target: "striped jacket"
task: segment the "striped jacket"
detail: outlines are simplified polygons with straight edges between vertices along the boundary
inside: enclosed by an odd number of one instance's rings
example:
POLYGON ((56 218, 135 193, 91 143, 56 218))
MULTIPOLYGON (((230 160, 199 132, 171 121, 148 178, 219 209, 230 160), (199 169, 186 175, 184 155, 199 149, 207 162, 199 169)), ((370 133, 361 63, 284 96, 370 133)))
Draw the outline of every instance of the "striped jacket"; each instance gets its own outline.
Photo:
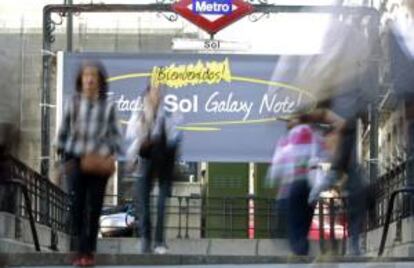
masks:
POLYGON ((81 96, 76 96, 67 103, 65 108, 62 122, 58 133, 57 142, 57 150, 76 157, 91 153, 97 153, 104 156, 109 155, 120 154, 122 150, 122 136, 118 124, 115 107, 112 103, 104 100, 90 100, 81 96))
POLYGON ((286 198, 289 193, 289 187, 294 181, 301 180, 310 180, 309 176, 311 169, 317 168, 318 164, 325 161, 329 158, 323 138, 319 133, 306 124, 302 124, 293 128, 288 132, 287 136, 282 138, 278 141, 272 161, 272 165, 269 171, 269 178, 273 183, 278 182, 279 188, 278 199, 286 198))

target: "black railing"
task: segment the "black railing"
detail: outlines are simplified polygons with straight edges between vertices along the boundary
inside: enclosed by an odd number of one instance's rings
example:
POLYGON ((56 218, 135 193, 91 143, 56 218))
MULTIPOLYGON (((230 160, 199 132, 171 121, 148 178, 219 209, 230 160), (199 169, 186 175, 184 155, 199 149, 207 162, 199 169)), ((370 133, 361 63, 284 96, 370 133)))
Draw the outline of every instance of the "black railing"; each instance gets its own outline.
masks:
MULTIPOLYGON (((166 214, 167 214, 166 229, 169 236, 179 239, 204 238, 287 238, 287 229, 285 224, 286 212, 279 208, 275 199, 271 198, 261 198, 252 196, 242 197, 202 197, 198 195, 172 196, 167 203, 166 214)), ((313 239, 320 241, 322 251, 326 248, 326 241, 334 241, 336 245, 340 240, 343 244, 342 248, 344 253, 347 234, 346 212, 344 200, 340 198, 328 198, 320 200, 316 209, 310 233, 313 239)), ((130 200, 124 200, 119 206, 118 212, 129 210, 129 216, 136 215, 135 204, 130 200)), ((102 220, 101 225, 102 231, 114 230, 125 228, 109 224, 102 220)), ((152 215, 156 214, 156 196, 152 196, 151 201, 151 207, 152 215)), ((117 210, 107 207, 108 210, 112 209, 114 214, 117 210)), ((115 196, 110 196, 109 200, 113 200, 115 196)), ((132 228, 140 229, 131 225, 132 228)))
POLYGON ((0 181, 0 187, 7 187, 5 188, 12 186, 19 188, 23 194, 26 212, 28 216, 34 245, 36 251, 40 252, 41 250, 36 227, 35 222, 33 215, 32 208, 31 210, 32 203, 30 198, 28 192, 26 185, 23 184, 22 181, 13 179, 6 179, 8 180, 4 180, 0 181))
MULTIPOLYGON (((47 179, 18 160, 10 156, 4 165, 7 169, 7 173, 10 178, 2 179, 6 181, 11 179, 24 187, 25 188, 19 187, 23 192, 27 191, 27 202, 22 202, 20 198, 21 195, 18 191, 16 198, 18 205, 16 209, 15 214, 20 217, 26 218, 30 220, 31 216, 29 215, 28 211, 32 212, 33 221, 51 228, 51 243, 50 247, 53 249, 57 249, 57 232, 59 231, 69 234, 71 230, 71 226, 69 222, 70 202, 69 195, 62 190, 47 179)), ((6 187, 12 187, 9 183, 6 187)))
MULTIPOLYGON (((27 187, 30 196, 32 200, 33 206, 32 207, 36 222, 47 226, 57 231, 68 233, 70 233, 70 225, 68 224, 70 204, 70 198, 68 194, 63 191, 46 178, 41 176, 39 173, 29 168, 21 162, 15 159, 11 159, 12 177, 23 181, 27 187)), ((23 213, 22 216, 26 216, 23 213)))
MULTIPOLYGON (((367 231, 383 227, 386 223, 387 207, 388 209, 387 203, 395 191, 410 185, 407 174, 408 168, 408 162, 403 162, 379 177, 377 181, 373 182, 370 186, 371 205, 368 211, 368 218, 367 231)), ((394 198, 397 205, 390 213, 389 220, 391 222, 399 221, 412 215, 412 198, 406 195, 398 195, 394 198)))
POLYGON ((414 187, 408 187, 396 190, 392 193, 390 198, 388 202, 387 211, 385 219, 384 227, 382 236, 379 249, 378 255, 379 257, 383 254, 387 238, 389 226, 391 222, 392 218, 392 214, 394 210, 394 206, 395 202, 397 196, 401 194, 407 194, 414 195, 414 187))

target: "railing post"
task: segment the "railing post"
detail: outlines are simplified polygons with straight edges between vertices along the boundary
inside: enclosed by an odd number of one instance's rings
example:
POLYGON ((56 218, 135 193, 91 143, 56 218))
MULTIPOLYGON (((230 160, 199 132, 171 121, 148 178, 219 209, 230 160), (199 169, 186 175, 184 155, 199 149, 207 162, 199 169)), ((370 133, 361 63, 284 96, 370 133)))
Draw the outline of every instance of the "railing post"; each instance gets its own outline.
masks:
POLYGON ((344 198, 341 198, 341 202, 342 206, 341 211, 341 222, 343 222, 342 247, 342 255, 345 255, 346 253, 347 243, 347 239, 348 221, 347 223, 346 213, 344 208, 346 207, 345 200, 344 198))
POLYGON ((32 196, 33 197, 32 199, 34 208, 34 215, 37 221, 41 222, 41 215, 39 207, 40 193, 41 186, 40 185, 40 180, 37 178, 39 177, 35 177, 33 182, 28 182, 34 184, 32 196))
POLYGON ((8 184, 12 185, 13 184, 20 187, 23 193, 23 195, 25 202, 25 207, 29 218, 29 222, 32 233, 34 246, 36 251, 40 252, 41 250, 36 228, 31 206, 31 202, 26 186, 19 181, 13 179, 5 182, 8 184))
POLYGON ((378 256, 382 256, 384 249, 388 232, 389 226, 391 219, 391 214, 393 210, 394 202, 395 197, 398 192, 399 191, 395 191, 395 192, 391 194, 390 200, 389 200, 387 209, 383 232, 381 240, 380 245, 378 256))
POLYGON ((229 213, 230 229, 230 237, 233 238, 234 238, 234 228, 233 224, 234 220, 234 217, 237 217, 237 204, 235 208, 234 204, 235 198, 231 198, 230 201, 228 209, 229 213))
POLYGON ((387 211, 384 226, 383 233, 381 239, 378 255, 379 257, 383 254, 385 246, 389 228, 389 224, 390 224, 395 200, 396 196, 401 193, 408 193, 412 195, 414 194, 414 188, 412 187, 406 187, 408 188, 404 188, 396 190, 392 193, 388 203, 387 211))
POLYGON ((330 233, 329 238, 330 236, 330 242, 332 251, 336 253, 336 249, 337 249, 336 245, 335 230, 335 223, 334 198, 329 198, 329 221, 330 233))
POLYGON ((64 231, 70 225, 63 222, 63 216, 66 216, 67 212, 69 198, 65 192, 64 192, 44 177, 32 170, 16 159, 9 155, 10 180, 9 178, 1 184, 12 185, 17 188, 21 188, 17 192, 19 196, 19 202, 15 204, 19 209, 16 215, 19 217, 28 218, 33 237, 33 242, 37 251, 40 251, 39 239, 36 228, 36 223, 44 224, 51 228, 51 235, 50 248, 57 249, 58 238, 57 233, 59 230, 64 231))
POLYGON ((207 209, 208 211, 207 202, 207 201, 204 195, 200 198, 201 202, 201 206, 200 217, 201 224, 200 237, 202 238, 206 238, 206 219, 208 214, 207 209))
POLYGON ((59 241, 57 232, 55 228, 53 226, 51 229, 51 242, 50 240, 51 246, 50 244, 50 249, 54 251, 58 251, 58 245, 59 241))
POLYGON ((33 216, 33 214, 31 208, 31 203, 26 189, 22 187, 25 200, 27 212, 29 217, 29 220, 32 232, 34 242, 36 251, 41 251, 38 237, 34 219, 33 216))
POLYGON ((224 232, 223 236, 226 237, 227 235, 227 231, 226 233, 228 224, 227 221, 227 197, 225 197, 224 200, 223 214, 224 222, 224 232))
POLYGON ((325 247, 324 238, 325 240, 324 231, 324 214, 323 199, 319 199, 318 205, 319 209, 318 208, 319 216, 319 241, 320 249, 321 253, 325 253, 325 247))
POLYGON ((267 205, 267 216, 268 222, 267 220, 268 225, 267 227, 268 233, 268 237, 271 238, 272 236, 272 226, 273 221, 272 208, 272 199, 266 201, 267 205))
POLYGON ((189 197, 187 197, 189 196, 185 197, 186 203, 186 219, 185 234, 185 238, 188 239, 189 237, 189 220, 190 206, 189 197))
POLYGON ((182 238, 181 231, 181 219, 182 205, 181 207, 182 201, 182 197, 180 196, 176 197, 178 198, 178 206, 179 204, 178 211, 179 215, 177 216, 179 216, 178 229, 177 239, 181 239, 182 238))

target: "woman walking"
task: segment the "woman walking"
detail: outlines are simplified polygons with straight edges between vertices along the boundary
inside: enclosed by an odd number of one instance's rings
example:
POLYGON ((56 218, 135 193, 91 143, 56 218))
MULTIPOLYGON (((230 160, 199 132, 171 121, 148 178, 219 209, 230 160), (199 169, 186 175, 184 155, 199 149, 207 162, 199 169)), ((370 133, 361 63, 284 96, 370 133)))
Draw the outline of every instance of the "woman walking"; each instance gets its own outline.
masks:
POLYGON ((72 213, 74 233, 78 240, 75 246, 77 253, 72 265, 81 266, 91 266, 95 265, 94 254, 96 247, 100 213, 102 208, 105 191, 108 180, 115 170, 115 155, 121 152, 121 134, 117 125, 115 106, 107 101, 107 76, 104 67, 98 62, 89 61, 82 64, 77 76, 74 97, 67 103, 58 137, 57 149, 59 154, 71 162, 71 169, 68 171, 73 195, 72 213))
POLYGON ((324 179, 316 176, 321 169, 320 164, 326 161, 329 157, 325 147, 324 139, 311 125, 297 118, 292 118, 287 125, 289 130, 286 136, 280 139, 276 148, 271 167, 268 174, 268 178, 273 185, 276 181, 279 183, 278 196, 278 202, 280 210, 286 217, 287 228, 289 241, 292 252, 296 255, 307 255, 309 251, 309 246, 308 235, 314 213, 314 209, 316 202, 309 202, 309 194, 313 186, 321 182, 317 180, 324 179))
POLYGON ((152 232, 150 204, 150 196, 153 186, 154 177, 158 177, 158 188, 157 221, 155 231, 155 244, 154 253, 159 254, 165 254, 167 250, 164 234, 165 208, 165 203, 167 198, 170 194, 173 177, 174 165, 180 140, 181 140, 181 134, 176 127, 178 117, 174 114, 165 111, 162 101, 160 87, 157 85, 147 86, 144 98, 144 110, 134 113, 129 122, 127 132, 127 139, 132 140, 132 145, 128 151, 128 158, 133 168, 136 163, 138 168, 137 200, 140 223, 141 245, 141 253, 152 253, 152 232))

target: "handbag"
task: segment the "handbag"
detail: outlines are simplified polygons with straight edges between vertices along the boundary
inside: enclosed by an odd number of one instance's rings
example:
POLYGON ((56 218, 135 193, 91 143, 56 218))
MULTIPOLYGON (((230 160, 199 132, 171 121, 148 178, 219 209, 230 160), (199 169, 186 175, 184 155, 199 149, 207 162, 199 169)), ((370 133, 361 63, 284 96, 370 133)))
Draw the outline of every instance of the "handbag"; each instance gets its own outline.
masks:
POLYGON ((140 145, 138 154, 143 158, 147 159, 152 157, 152 152, 153 154, 154 150, 162 154, 166 153, 167 143, 167 139, 165 125, 165 118, 162 118, 161 121, 161 127, 160 125, 161 132, 159 137, 151 137, 151 131, 147 134, 140 145))
POLYGON ((89 153, 82 157, 81 156, 80 165, 81 169, 84 173, 101 177, 109 178, 115 171, 115 160, 113 156, 102 156, 98 154, 94 153, 89 153))
POLYGON ((145 158, 147 159, 151 157, 151 153, 153 150, 155 143, 150 137, 150 135, 147 135, 145 139, 142 142, 139 148, 139 152, 138 152, 140 157, 145 158))

